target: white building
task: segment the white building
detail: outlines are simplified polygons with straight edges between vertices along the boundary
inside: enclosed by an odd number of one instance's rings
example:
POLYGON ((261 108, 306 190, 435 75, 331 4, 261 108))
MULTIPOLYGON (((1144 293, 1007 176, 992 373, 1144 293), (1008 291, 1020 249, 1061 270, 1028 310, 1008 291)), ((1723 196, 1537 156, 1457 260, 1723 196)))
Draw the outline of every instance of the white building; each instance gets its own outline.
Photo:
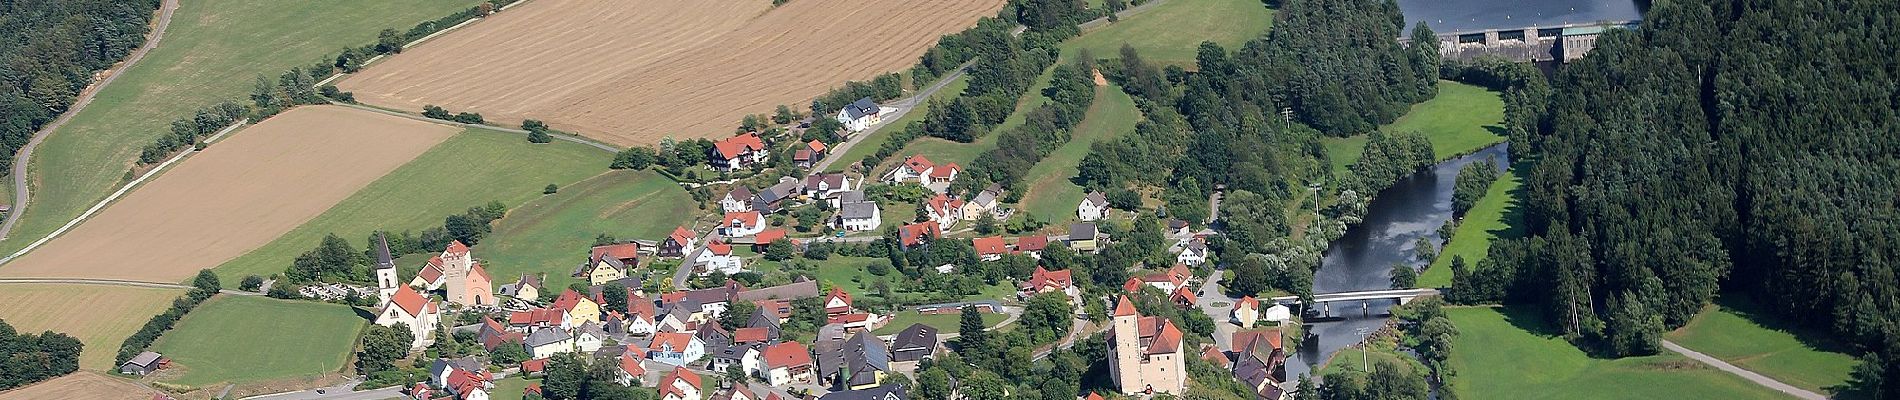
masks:
POLYGON ((707 274, 716 271, 729 275, 744 271, 744 259, 735 255, 731 245, 723 242, 714 242, 707 245, 693 262, 693 265, 699 274, 707 274))
POLYGON ((744 237, 756 235, 765 229, 766 223, 761 213, 756 211, 747 211, 743 212, 730 212, 725 214, 718 226, 721 234, 726 237, 744 237))
POLYGON ((1078 206, 1077 211, 1078 219, 1085 222, 1090 222, 1099 220, 1105 217, 1110 207, 1104 195, 1100 192, 1094 192, 1087 195, 1078 206))
POLYGON ((841 108, 836 118, 849 132, 859 132, 867 129, 872 125, 881 123, 881 109, 867 96, 841 108))
POLYGON ((743 186, 735 186, 719 202, 723 211, 727 213, 734 213, 750 211, 754 211, 752 207, 752 203, 754 195, 750 189, 743 186))
POLYGON ((843 204, 836 219, 831 223, 834 229, 857 232, 874 230, 881 226, 881 210, 876 202, 855 202, 843 204))
MULTIPOLYGON (((375 323, 382 326, 393 326, 400 323, 406 325, 415 339, 412 345, 413 349, 421 349, 433 343, 432 335, 437 329, 440 319, 438 303, 431 301, 408 286, 401 286, 394 291, 390 301, 384 303, 375 323)), ((386 269, 392 275, 395 269, 386 269)), ((378 269, 379 276, 385 269, 378 269)))

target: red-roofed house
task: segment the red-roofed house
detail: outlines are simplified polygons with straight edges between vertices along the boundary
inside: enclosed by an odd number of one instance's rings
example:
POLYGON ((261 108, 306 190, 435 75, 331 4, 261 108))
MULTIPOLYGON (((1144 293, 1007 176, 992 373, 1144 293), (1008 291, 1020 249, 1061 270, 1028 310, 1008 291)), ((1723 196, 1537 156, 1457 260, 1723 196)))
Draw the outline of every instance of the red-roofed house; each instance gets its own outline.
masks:
POLYGON ((1251 296, 1245 296, 1234 303, 1232 313, 1232 321, 1243 328, 1250 327, 1259 320, 1260 304, 1258 300, 1251 296))
POLYGON ((754 132, 748 132, 715 142, 709 158, 711 168, 719 170, 731 170, 747 167, 754 164, 765 162, 769 153, 761 138, 754 132))
MULTIPOLYGON (((788 230, 780 228, 762 230, 755 237, 753 248, 756 252, 764 252, 767 246, 773 242, 782 239, 788 239, 788 230)), ((796 239, 789 239, 790 243, 796 246, 800 242, 796 239)))
POLYGON ((1023 282, 1020 288, 1021 295, 1026 297, 1041 293, 1060 291, 1073 298, 1079 294, 1073 283, 1071 270, 1050 271, 1039 266, 1033 272, 1031 278, 1023 282))
POLYGON ((439 304, 430 300, 408 286, 400 286, 387 303, 383 304, 375 324, 383 326, 393 326, 399 323, 407 325, 415 339, 412 348, 421 349, 433 343, 432 336, 440 320, 439 304))
POLYGON ((518 332, 527 332, 547 328, 559 328, 564 330, 572 328, 576 325, 570 323, 571 319, 565 310, 554 308, 537 308, 523 311, 512 312, 509 317, 510 328, 518 332))
POLYGON ((523 361, 520 366, 520 371, 525 374, 539 374, 545 372, 549 359, 535 359, 523 361))
POLYGON ((1193 307, 1198 300, 1197 295, 1186 285, 1177 287, 1170 297, 1170 300, 1178 306, 1185 307, 1193 307))
POLYGON ((1203 350, 1202 359, 1221 368, 1230 368, 1231 362, 1224 352, 1217 347, 1212 345, 1206 345, 1203 350))
POLYGON ((697 236, 683 227, 678 227, 666 238, 662 241, 656 255, 664 257, 682 257, 691 252, 695 247, 697 243, 697 236))
POLYGON ((490 385, 483 376, 466 370, 457 369, 450 373, 445 385, 444 389, 453 394, 459 399, 487 399, 490 385))
POLYGON ((940 225, 935 221, 925 221, 923 222, 909 224, 901 226, 899 230, 901 247, 906 249, 926 243, 930 240, 937 238, 942 237, 942 231, 940 225))
POLYGON ((804 345, 793 341, 786 341, 766 348, 763 355, 765 366, 763 373, 765 381, 773 386, 780 386, 795 382, 812 382, 814 377, 813 370, 813 359, 810 353, 804 345))
POLYGON ((431 258, 409 286, 425 287, 428 291, 444 289, 446 302, 470 306, 493 306, 497 304, 491 277, 471 255, 468 247, 458 240, 453 242, 440 254, 431 258))
POLYGON ((704 342, 695 335, 681 332, 659 332, 654 334, 653 340, 648 347, 647 357, 655 361, 676 366, 682 366, 694 362, 705 355, 704 342))
POLYGON ((852 307, 852 298, 850 294, 844 291, 839 287, 834 286, 825 298, 824 302, 825 310, 827 316, 834 316, 849 313, 852 307))
POLYGON ((882 180, 892 184, 900 184, 908 181, 920 184, 925 184, 929 182, 929 177, 936 167, 934 163, 922 155, 912 155, 901 164, 885 174, 882 180))
POLYGON ((641 250, 639 243, 627 242, 629 243, 618 243, 599 246, 595 246, 590 249, 590 260, 596 260, 600 259, 604 256, 608 256, 618 260, 625 264, 632 265, 637 265, 639 254, 641 250))
POLYGON ((1186 376, 1183 343, 1183 333, 1169 320, 1159 317, 1142 317, 1125 295, 1118 300, 1112 321, 1112 329, 1109 334, 1110 377, 1123 393, 1128 395, 1166 393, 1179 395, 1185 393, 1186 376))
POLYGON ((1176 264, 1165 271, 1132 278, 1124 284, 1124 290, 1130 293, 1138 291, 1143 284, 1160 289, 1165 293, 1172 293, 1178 288, 1184 286, 1193 275, 1191 271, 1184 264, 1176 264))
POLYGON ((954 181, 961 171, 961 167, 953 162, 933 168, 928 175, 929 182, 934 183, 948 183, 954 181))
POLYGON ((698 256, 692 261, 692 266, 698 274, 708 274, 715 270, 729 275, 744 271, 744 259, 734 254, 732 245, 718 240, 707 244, 705 251, 698 252, 698 256))
POLYGON ((719 223, 720 234, 727 237, 742 237, 753 236, 764 230, 766 225, 761 213, 754 211, 745 211, 743 212, 726 213, 719 223))
POLYGON ((1006 240, 1000 236, 973 238, 972 243, 981 260, 988 261, 992 261, 999 260, 1002 256, 1008 252, 1006 240))
POLYGON ((924 201, 922 208, 930 220, 944 226, 952 226, 957 222, 962 220, 962 210, 964 201, 960 199, 954 199, 944 194, 940 193, 924 201))
POLYGON ((1023 236, 1018 238, 1014 248, 1015 252, 1026 254, 1039 260, 1042 252, 1045 250, 1048 244, 1048 237, 1040 235, 1032 235, 1028 236, 1023 236))
POLYGON ((810 168, 826 155, 827 147, 823 142, 816 140, 812 140, 796 150, 795 150, 793 159, 797 167, 802 168, 810 168))
POLYGON ((699 376, 683 368, 675 368, 659 381, 658 390, 659 400, 700 400, 703 384, 699 376))
POLYGON ((618 367, 616 370, 616 382, 624 386, 633 386, 635 381, 641 379, 647 373, 647 369, 643 365, 644 358, 639 355, 639 352, 627 352, 618 357, 618 367))

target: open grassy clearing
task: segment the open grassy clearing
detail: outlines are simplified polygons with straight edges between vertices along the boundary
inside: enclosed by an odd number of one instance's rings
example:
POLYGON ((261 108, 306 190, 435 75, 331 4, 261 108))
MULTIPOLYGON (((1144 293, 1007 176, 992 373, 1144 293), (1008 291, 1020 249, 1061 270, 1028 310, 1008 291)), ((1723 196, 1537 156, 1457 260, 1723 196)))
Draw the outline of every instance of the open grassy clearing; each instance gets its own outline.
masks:
POLYGON ((1084 189, 1069 180, 1078 174, 1078 163, 1090 152, 1090 146, 1095 142, 1112 140, 1133 132, 1141 113, 1136 109, 1133 99, 1117 85, 1097 87, 1095 99, 1090 106, 1084 119, 1073 128, 1071 140, 1054 151, 1029 170, 1025 177, 1029 180, 1025 186, 1027 190, 1021 200, 1022 209, 1040 220, 1059 225, 1075 217, 1075 207, 1084 195, 1084 189))
POLYGON ((1524 211, 1519 201, 1526 195, 1521 187, 1523 178, 1521 174, 1528 170, 1528 165, 1515 167, 1501 175, 1488 189, 1484 196, 1467 213, 1457 228, 1452 240, 1441 248, 1438 256, 1420 276, 1418 282, 1418 287, 1450 287, 1452 278, 1450 264, 1455 255, 1463 257, 1468 269, 1476 269, 1478 262, 1487 257, 1490 244, 1495 240, 1519 238, 1524 236, 1524 228, 1521 223, 1524 211))
POLYGON ((1532 309, 1481 307, 1477 308, 1450 308, 1446 310, 1460 333, 1454 341, 1452 355, 1448 362, 1456 371, 1454 389, 1460 398, 1481 399, 1505 398, 1516 399, 1782 399, 1784 395, 1673 353, 1652 356, 1615 359, 1592 358, 1560 337, 1550 334, 1542 316, 1532 309))
POLYGON ((1205 41, 1212 41, 1231 51, 1238 49, 1247 41, 1261 36, 1272 27, 1274 11, 1257 0, 1168 0, 1143 12, 1091 31, 1062 45, 1065 53, 1086 50, 1098 58, 1117 58, 1124 43, 1135 48, 1145 61, 1193 67, 1198 46, 1205 41))
POLYGON ((85 344, 79 365, 83 370, 106 371, 115 369, 114 358, 120 345, 152 317, 164 311, 184 290, 91 285, 41 284, 0 284, 0 317, 20 332, 40 332, 50 330, 73 336, 85 344))
POLYGON ((157 391, 139 385, 129 380, 83 370, 78 372, 31 385, 6 391, 0 391, 0 400, 82 399, 97 400, 150 400, 157 391))
POLYGON ((490 393, 490 399, 495 400, 518 400, 524 398, 523 391, 530 383, 539 383, 541 379, 537 378, 532 380, 527 379, 518 374, 494 381, 495 386, 490 393))
POLYGON ((180 321, 151 348, 171 358, 174 366, 182 367, 185 373, 167 383, 199 387, 217 383, 242 383, 338 372, 349 357, 359 332, 366 326, 367 320, 351 307, 325 303, 280 300, 261 297, 224 295, 208 300, 180 321))
MULTIPOLYGON (((459 133, 360 190, 328 210, 264 246, 217 266, 216 271, 229 283, 251 274, 269 275, 287 268, 297 255, 316 246, 326 234, 334 233, 359 246, 366 246, 368 234, 378 229, 420 231, 443 224, 443 218, 495 200, 514 207, 540 197, 547 183, 567 185, 601 173, 613 155, 585 145, 562 141, 545 144, 530 144, 516 134, 476 129, 459 133)), ((478 251, 476 257, 487 257, 478 251)))
POLYGON ((1724 299, 1716 305, 1709 306, 1685 326, 1665 334, 1665 338, 1692 350, 1703 353, 1792 385, 1821 393, 1830 393, 1829 388, 1846 384, 1859 360, 1849 355, 1824 349, 1817 344, 1804 341, 1803 336, 1813 339, 1826 338, 1825 333, 1806 333, 1798 335, 1796 331, 1773 324, 1773 317, 1756 314, 1743 300, 1724 299))
POLYGON ((803 107, 810 99, 847 80, 867 80, 881 74, 908 69, 941 35, 961 31, 1002 8, 1003 0, 958 0, 923 2, 876 0, 856 2, 847 7, 825 2, 792 2, 777 6, 766 0, 707 2, 679 0, 555 0, 532 2, 417 47, 344 80, 340 85, 366 103, 412 111, 432 103, 452 110, 480 112, 494 120, 513 122, 529 117, 544 120, 554 127, 622 145, 647 145, 666 137, 721 137, 729 135, 745 114, 770 113, 775 105, 803 107))
MULTIPOLYGON (((1360 371, 1366 371, 1374 366, 1381 365, 1382 361, 1395 363, 1406 366, 1409 370, 1423 367, 1416 359, 1397 353, 1390 349, 1375 348, 1371 352, 1355 348, 1345 348, 1336 352, 1331 360, 1319 370, 1318 375, 1322 376, 1337 372, 1360 371)), ((1291 381, 1298 377, 1289 377, 1291 381)))
MULTIPOLYGON (((889 335, 898 333, 916 323, 920 323, 937 328, 940 334, 954 334, 960 332, 960 313, 956 312, 937 314, 921 314, 913 310, 907 310, 898 312, 890 316, 891 320, 885 326, 874 331, 874 335, 889 335)), ((998 313, 982 313, 982 318, 986 327, 993 327, 1008 317, 998 313)))
POLYGON ((162 41, 141 61, 99 92, 95 100, 39 146, 29 166, 33 187, 31 204, 0 249, 10 253, 58 228, 116 189, 142 147, 169 130, 172 120, 223 100, 246 101, 259 73, 274 79, 292 67, 307 66, 343 48, 374 42, 381 28, 403 29, 478 4, 479 0, 384 1, 380 0, 289 1, 213 0, 182 0, 162 41))
POLYGON ((495 224, 495 231, 478 246, 479 257, 485 260, 484 266, 497 281, 511 281, 526 273, 546 272, 560 286, 564 286, 575 266, 583 262, 597 235, 605 233, 620 240, 642 239, 659 240, 678 226, 691 224, 691 218, 701 213, 689 194, 673 182, 653 172, 641 171, 613 171, 561 188, 557 194, 540 197, 516 208, 495 224))
MULTIPOLYGON (((1432 142, 1436 159, 1443 160, 1470 153, 1506 139, 1502 134, 1503 103, 1499 94, 1481 87, 1447 80, 1439 80, 1439 94, 1432 99, 1413 105, 1409 111, 1397 120, 1379 129, 1386 132, 1416 131, 1423 134, 1432 142)), ((1366 140, 1365 134, 1345 138, 1329 137, 1321 138, 1337 172, 1345 172, 1347 166, 1357 161, 1363 151, 1366 140)))
POLYGON ((841 157, 828 166, 829 172, 844 171, 850 164, 873 154, 897 132, 901 131, 912 122, 921 120, 925 117, 930 101, 948 102, 959 96, 969 85, 967 75, 962 75, 946 84, 943 88, 901 118, 891 121, 875 132, 871 133, 844 153, 831 155, 831 157, 841 157))
POLYGON ((8 276, 108 278, 164 282, 184 281, 200 270, 233 259, 293 229, 457 132, 457 128, 337 106, 298 107, 218 142, 126 196, 67 233, 1 268, 0 273, 8 276), (127 248, 140 249, 139 262, 101 256, 127 248))

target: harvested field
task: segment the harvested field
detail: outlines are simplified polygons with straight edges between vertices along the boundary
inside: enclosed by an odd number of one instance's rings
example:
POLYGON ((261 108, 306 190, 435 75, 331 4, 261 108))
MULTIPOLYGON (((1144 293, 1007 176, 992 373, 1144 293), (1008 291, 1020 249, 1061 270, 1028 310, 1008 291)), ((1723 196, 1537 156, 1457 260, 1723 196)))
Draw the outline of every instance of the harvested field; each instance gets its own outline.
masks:
POLYGON ((49 330, 63 333, 80 339, 84 346, 80 364, 81 369, 103 371, 112 369, 114 356, 125 339, 135 332, 152 317, 162 312, 171 305, 171 300, 183 294, 183 290, 94 285, 40 284, 0 284, 0 313, 0 317, 19 331, 36 333, 49 330), (83 308, 85 312, 73 312, 83 308))
POLYGON ((456 128, 335 106, 299 107, 236 133, 168 171, 66 234, 0 268, 0 276, 104 278, 176 282, 262 245, 310 219, 460 130, 456 128), (139 249, 138 261, 105 255, 122 254, 125 249, 139 249))
POLYGON ((861 80, 910 67, 941 35, 961 30, 1001 9, 1002 0, 942 0, 932 1, 870 0, 846 4, 796 0, 774 9, 767 0, 708 2, 681 0, 536 0, 394 56, 338 83, 365 103, 414 111, 433 103, 455 112, 476 111, 493 121, 515 122, 527 118, 544 120, 552 126, 623 145, 650 144, 664 137, 713 137, 728 134, 745 114, 770 112, 779 103, 803 109, 810 99, 848 80, 861 80))
POLYGON ((115 378, 92 372, 81 371, 25 387, 8 391, 0 392, 0 400, 80 399, 105 400, 148 400, 157 392, 124 379, 115 378))

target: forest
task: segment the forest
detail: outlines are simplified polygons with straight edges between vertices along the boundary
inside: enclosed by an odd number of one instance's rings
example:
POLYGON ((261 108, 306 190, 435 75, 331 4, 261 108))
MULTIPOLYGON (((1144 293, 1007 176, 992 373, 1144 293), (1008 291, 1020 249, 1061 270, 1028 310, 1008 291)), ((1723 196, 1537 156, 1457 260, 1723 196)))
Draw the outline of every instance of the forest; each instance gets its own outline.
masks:
POLYGON ((161 1, 157 0, 27 0, 0 2, 0 39, 0 77, 0 153, 0 169, 10 169, 16 151, 28 142, 33 133, 68 109, 99 72, 119 61, 144 42, 149 22, 161 1))
POLYGON ((83 345, 79 340, 62 333, 48 331, 40 334, 16 332, 16 328, 0 319, 0 362, 0 391, 23 386, 70 373, 78 370, 78 361, 83 345))
POLYGON ((1452 300, 1466 303, 1497 301, 1540 305, 1565 336, 1587 349, 1609 356, 1653 354, 1664 331, 1684 324, 1717 295, 1752 298, 1785 319, 1827 333, 1841 345, 1865 355, 1850 385, 1872 398, 1900 397, 1900 285, 1894 254, 1900 250, 1900 157, 1900 58, 1894 50, 1900 43, 1900 3, 1877 0, 1805 0, 1745 1, 1679 0, 1654 2, 1639 30, 1606 32, 1588 57, 1563 68, 1552 80, 1548 109, 1532 133, 1515 142, 1536 162, 1525 184, 1529 238, 1495 243, 1490 255, 1470 271, 1455 271, 1452 300))

